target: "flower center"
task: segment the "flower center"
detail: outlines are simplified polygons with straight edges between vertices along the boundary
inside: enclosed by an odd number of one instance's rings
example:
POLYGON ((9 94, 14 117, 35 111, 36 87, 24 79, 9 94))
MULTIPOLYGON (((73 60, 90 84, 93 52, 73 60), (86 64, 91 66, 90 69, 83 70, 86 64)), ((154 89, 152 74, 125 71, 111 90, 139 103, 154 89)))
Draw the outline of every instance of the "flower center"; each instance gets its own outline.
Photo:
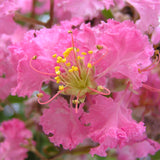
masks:
MULTIPOLYGON (((95 68, 94 64, 96 64, 100 62, 107 53, 102 55, 96 62, 92 62, 93 57, 94 55, 93 51, 90 50, 86 52, 80 52, 80 50, 74 46, 73 37, 72 35, 72 47, 68 48, 63 52, 63 56, 57 56, 57 54, 52 55, 53 59, 54 58, 57 63, 58 64, 54 67, 55 71, 54 73, 50 73, 42 72, 33 67, 32 62, 32 60, 36 60, 38 56, 33 56, 31 60, 30 61, 30 67, 35 71, 41 74, 43 74, 51 76, 50 80, 55 82, 59 84, 60 83, 59 87, 59 91, 50 99, 46 102, 40 102, 39 98, 43 97, 43 93, 38 93, 37 95, 39 104, 45 104, 50 102, 55 98, 61 93, 62 94, 71 96, 71 102, 72 102, 77 105, 76 106, 76 113, 77 111, 78 105, 79 103, 83 103, 85 99, 87 94, 97 94, 108 95, 111 93, 108 89, 101 86, 98 86, 96 82, 95 81, 95 68), (74 100, 75 96, 78 99, 74 100)), ((97 44, 97 49, 99 50, 103 48, 102 46, 98 45, 97 44)))
POLYGON ((63 53, 63 57, 59 56, 57 57, 56 53, 55 55, 54 53, 53 58, 56 58, 57 60, 58 65, 55 68, 55 72, 57 76, 55 77, 56 83, 60 83, 64 84, 59 86, 59 90, 65 90, 61 93, 68 95, 72 95, 78 97, 85 97, 86 93, 90 93, 92 91, 88 88, 93 88, 94 90, 97 86, 94 80, 94 67, 90 62, 86 64, 85 63, 85 56, 87 56, 87 54, 91 54, 94 52, 92 51, 88 51, 88 53, 84 52, 82 52, 80 53, 79 49, 74 47, 70 47, 72 48, 67 48, 65 52, 63 53), (66 91, 65 89, 66 87, 66 91))

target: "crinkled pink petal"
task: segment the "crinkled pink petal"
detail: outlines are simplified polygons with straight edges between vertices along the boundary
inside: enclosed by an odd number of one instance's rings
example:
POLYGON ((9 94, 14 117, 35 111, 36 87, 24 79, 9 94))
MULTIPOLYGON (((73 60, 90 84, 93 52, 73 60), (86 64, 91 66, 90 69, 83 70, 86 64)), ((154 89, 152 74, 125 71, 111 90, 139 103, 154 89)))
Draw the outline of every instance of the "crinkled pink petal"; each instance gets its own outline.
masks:
POLYGON ((29 151, 25 148, 21 147, 21 144, 25 145, 28 143, 27 140, 28 139, 32 138, 32 133, 27 129, 26 128, 24 122, 17 119, 11 119, 13 120, 5 121, 3 122, 0 127, 0 132, 4 138, 5 138, 3 142, 0 143, 0 159, 11 160, 24 160, 27 156, 27 151, 29 151))
POLYGON ((152 36, 151 41, 154 43, 152 44, 156 44, 160 43, 160 27, 157 27, 153 33, 152 36))
POLYGON ((118 160, 136 160, 138 158, 143 158, 147 156, 149 154, 154 155, 156 151, 157 152, 160 148, 160 144, 159 144, 156 142, 152 140, 148 139, 146 140, 145 140, 141 142, 137 142, 130 145, 128 145, 120 149, 118 149, 118 160))
POLYGON ((136 23, 139 29, 143 32, 145 32, 152 33, 155 27, 157 27, 159 23, 158 21, 160 14, 160 1, 158 0, 127 0, 127 2, 131 4, 138 12, 140 16, 140 18, 136 23))
POLYGON ((16 83, 17 78, 16 69, 17 66, 16 65, 12 63, 11 58, 10 52, 8 48, 8 46, 17 42, 21 40, 26 30, 25 28, 22 28, 18 26, 17 25, 14 29, 14 32, 11 34, 1 34, 0 37, 1 41, 0 48, 0 88, 1 86, 0 95, 0 99, 4 99, 11 93, 11 89, 16 86, 17 82, 16 83))
POLYGON ((109 20, 108 23, 103 23, 94 29, 97 33, 100 29, 100 31, 97 36, 97 43, 103 46, 104 49, 100 50, 99 52, 99 56, 103 55, 101 54, 106 54, 106 55, 96 66, 96 68, 100 76, 107 75, 110 77, 123 78, 127 78, 132 82, 133 86, 134 89, 138 88, 142 86, 142 82, 146 81, 148 73, 146 72, 139 73, 137 69, 142 69, 146 67, 151 64, 151 62, 150 57, 154 54, 153 49, 146 36, 143 35, 140 31, 136 29, 135 25, 129 21, 125 21, 121 23, 111 20, 109 20))
POLYGON ((18 85, 13 92, 13 94, 17 94, 16 93, 20 96, 24 96, 26 95, 30 96, 35 90, 39 90, 41 87, 42 82, 46 80, 49 80, 52 75, 55 75, 54 68, 56 64, 57 64, 55 59, 51 56, 55 53, 61 55, 67 49, 65 48, 71 47, 71 37, 68 33, 68 29, 66 28, 70 28, 69 24, 68 27, 64 26, 60 28, 60 27, 56 26, 52 29, 43 29, 39 31, 36 32, 36 38, 34 35, 34 31, 31 31, 27 33, 24 39, 21 43, 11 46, 10 49, 13 54, 12 58, 14 63, 18 64, 17 70, 18 74, 18 85), (41 72, 50 73, 48 74, 42 74, 38 72, 31 68, 29 64, 31 60, 32 66, 37 70, 41 72), (37 56, 37 60, 32 60, 32 56, 37 56), (58 32, 56 31, 59 30, 58 32))
POLYGON ((83 0, 68 0, 62 1, 56 0, 55 3, 55 18, 56 16, 58 20, 70 19, 74 17, 80 17, 86 20, 89 19, 91 19, 98 16, 100 12, 100 11, 104 9, 104 2, 107 7, 107 8, 114 2, 110 1, 112 2, 106 2, 95 0, 87 0, 89 1, 83 0))
POLYGON ((61 144, 63 145, 64 149, 70 149, 70 150, 76 147, 78 144, 83 142, 83 141, 86 137, 86 127, 82 125, 81 121, 80 123, 80 118, 83 112, 82 108, 81 107, 78 111, 78 113, 76 113, 74 108, 69 108, 69 107, 66 101, 62 98, 58 98, 51 103, 49 109, 44 110, 43 114, 40 119, 40 123, 42 126, 45 133, 49 135, 49 140, 57 146, 58 146, 61 144))
POLYGON ((89 130, 90 128, 89 136, 94 141, 99 143, 100 144, 98 147, 94 148, 91 150, 91 154, 98 154, 101 156, 106 156, 106 150, 109 148, 115 148, 118 146, 124 146, 129 142, 141 140, 143 138, 143 134, 145 130, 145 127, 144 127, 142 122, 138 123, 137 123, 132 119, 131 114, 131 110, 127 109, 126 107, 127 107, 124 102, 122 104, 122 100, 118 102, 114 102, 111 98, 107 98, 102 96, 94 96, 92 97, 88 97, 89 104, 89 112, 84 115, 83 118, 84 123, 89 124, 89 130))

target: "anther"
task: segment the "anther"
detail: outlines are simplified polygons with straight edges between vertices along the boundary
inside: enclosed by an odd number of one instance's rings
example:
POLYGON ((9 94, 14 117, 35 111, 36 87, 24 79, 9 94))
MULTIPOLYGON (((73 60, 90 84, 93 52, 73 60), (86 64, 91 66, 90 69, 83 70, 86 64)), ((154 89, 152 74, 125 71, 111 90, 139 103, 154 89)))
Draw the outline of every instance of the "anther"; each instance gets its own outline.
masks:
POLYGON ((35 56, 32 57, 32 60, 36 60, 37 58, 36 54, 35 56))
POLYGON ((83 60, 85 58, 83 57, 79 56, 76 58, 83 60))
POLYGON ((37 96, 38 98, 42 98, 43 97, 43 93, 38 93, 37 96))
POLYGON ((66 62, 66 58, 63 58, 62 61, 62 63, 65 63, 66 62))
POLYGON ((59 70, 55 72, 57 75, 60 75, 61 72, 59 70))
POLYGON ((73 105, 74 104, 78 104, 77 103, 79 104, 80 103, 79 100, 72 100, 73 105))
POLYGON ((63 55, 65 58, 68 57, 70 53, 73 49, 72 47, 67 49, 65 50, 67 51, 63 52, 63 55))
POLYGON ((81 52, 82 55, 87 55, 87 53, 85 52, 81 52))
POLYGON ((66 66, 70 67, 69 66, 71 65, 69 61, 67 64, 66 62, 66 66))
POLYGON ((90 63, 88 63, 87 66, 88 68, 92 68, 92 64, 90 63))
POLYGON ((59 90, 64 90, 64 86, 62 85, 60 85, 59 88, 59 90))
POLYGON ((103 46, 99 45, 96 46, 98 50, 104 49, 103 48, 103 46))
POLYGON ((52 55, 53 58, 56 58, 57 56, 57 54, 52 55))
POLYGON ((72 33, 71 29, 70 31, 69 29, 68 33, 72 33))
POLYGON ((56 66, 55 69, 55 71, 59 71, 60 67, 61 66, 56 66))
POLYGON ((72 66, 73 71, 78 71, 78 67, 72 66))
POLYGON ((74 70, 72 68, 67 71, 72 72, 74 71, 74 70))
POLYGON ((94 52, 91 50, 87 52, 90 54, 92 54, 94 52))

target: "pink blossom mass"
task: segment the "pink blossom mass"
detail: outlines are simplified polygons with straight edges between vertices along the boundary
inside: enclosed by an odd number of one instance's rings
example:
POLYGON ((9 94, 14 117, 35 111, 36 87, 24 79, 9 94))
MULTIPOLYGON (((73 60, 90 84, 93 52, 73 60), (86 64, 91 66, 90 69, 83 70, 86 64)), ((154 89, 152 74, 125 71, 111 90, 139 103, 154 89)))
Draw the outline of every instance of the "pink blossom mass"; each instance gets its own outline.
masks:
POLYGON ((11 119, 13 120, 6 121, 1 124, 0 128, 0 132, 3 137, 4 137, 4 141, 0 143, 0 159, 11 160, 25 160, 23 159, 27 157, 27 154, 26 154, 28 150, 25 148, 21 146, 24 145, 28 144, 28 143, 27 139, 31 139, 32 137, 32 132, 31 134, 30 130, 26 129, 25 126, 24 122, 17 119, 11 119))
POLYGON ((160 153, 160 58, 160 25, 159 21, 160 13, 160 0, 0 0, 0 117, 0 160, 53 160, 60 159, 69 160, 73 159, 78 160, 104 159, 121 160, 135 160, 140 159, 151 160, 158 160, 160 153))

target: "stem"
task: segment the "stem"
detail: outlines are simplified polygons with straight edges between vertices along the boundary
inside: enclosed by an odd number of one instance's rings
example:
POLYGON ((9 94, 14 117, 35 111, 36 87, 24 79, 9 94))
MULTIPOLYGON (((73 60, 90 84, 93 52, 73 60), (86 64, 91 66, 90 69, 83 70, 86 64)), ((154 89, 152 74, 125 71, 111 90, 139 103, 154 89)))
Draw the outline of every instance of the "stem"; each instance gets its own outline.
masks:
POLYGON ((31 17, 34 18, 35 16, 35 9, 37 0, 33 0, 32 2, 32 6, 31 17))
POLYGON ((29 150, 31 151, 37 155, 41 160, 48 160, 34 147, 33 147, 29 150))
POLYGON ((13 19, 16 21, 20 21, 28 23, 35 25, 38 24, 36 25, 41 25, 46 26, 46 23, 39 21, 33 18, 26 17, 21 14, 17 12, 15 12, 15 15, 13 19))
POLYGON ((54 20, 54 0, 50 0, 50 18, 48 22, 46 23, 46 27, 49 28, 51 28, 54 20))
POLYGON ((97 145, 95 146, 86 146, 74 149, 70 151, 68 150, 63 150, 58 153, 47 160, 54 160, 58 157, 59 157, 64 154, 79 154, 77 153, 81 154, 88 153, 91 148, 96 147, 97 147, 97 145))

